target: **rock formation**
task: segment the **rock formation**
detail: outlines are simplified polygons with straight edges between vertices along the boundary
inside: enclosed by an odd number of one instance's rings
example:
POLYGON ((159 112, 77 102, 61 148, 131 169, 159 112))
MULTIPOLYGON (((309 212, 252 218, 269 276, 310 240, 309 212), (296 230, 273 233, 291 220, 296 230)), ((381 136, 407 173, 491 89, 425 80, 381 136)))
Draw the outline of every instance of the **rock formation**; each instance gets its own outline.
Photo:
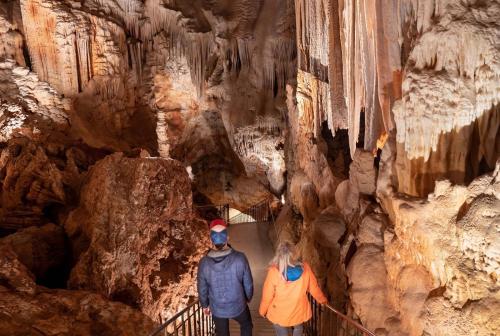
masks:
POLYGON ((273 241, 292 240, 317 274, 334 306, 380 335, 490 335, 499 334, 499 250, 500 48, 500 4, 498 0, 437 1, 433 0, 206 0, 5 0, 0 2, 0 264, 0 334, 8 329, 8 334, 140 334, 195 299, 196 263, 207 246, 206 224, 193 210, 196 206, 225 204, 242 211, 266 198, 284 203, 271 234, 273 241))
POLYGON ((124 304, 106 300, 103 296, 94 293, 82 291, 72 291, 57 289, 48 289, 35 284, 33 276, 17 258, 16 253, 8 246, 3 244, 0 248, 0 294, 0 335, 34 335, 41 334, 64 335, 148 335, 150 330, 154 330, 155 324, 147 317, 124 304))
POLYGON ((288 95, 289 124, 286 155, 288 178, 287 199, 292 208, 288 221, 298 215, 302 217, 302 223, 288 224, 278 221, 279 238, 297 242, 329 290, 332 301, 380 335, 488 335, 498 333, 499 321, 489 308, 498 306, 498 265, 492 261, 498 252, 498 194, 495 190, 499 154, 498 117, 498 91, 491 88, 497 87, 496 59, 500 54, 492 37, 500 32, 497 17, 500 12, 496 1, 446 2, 418 1, 318 1, 296 1, 298 60, 297 86, 290 85, 288 95), (353 163, 337 150, 338 144, 345 143, 345 127, 348 133, 348 146, 353 163), (463 44, 472 39, 476 45, 472 50, 463 44), (333 133, 333 140, 325 131, 325 127, 333 133))
POLYGON ((195 296, 193 285, 194 267, 208 245, 205 223, 193 217, 190 181, 184 167, 174 160, 157 158, 144 158, 134 159, 126 158, 121 154, 113 154, 98 162, 90 171, 86 183, 81 192, 79 205, 69 216, 64 227, 72 243, 73 254, 77 261, 68 282, 70 288, 91 289, 110 298, 138 308, 155 320, 160 314, 174 313, 191 296, 195 296))

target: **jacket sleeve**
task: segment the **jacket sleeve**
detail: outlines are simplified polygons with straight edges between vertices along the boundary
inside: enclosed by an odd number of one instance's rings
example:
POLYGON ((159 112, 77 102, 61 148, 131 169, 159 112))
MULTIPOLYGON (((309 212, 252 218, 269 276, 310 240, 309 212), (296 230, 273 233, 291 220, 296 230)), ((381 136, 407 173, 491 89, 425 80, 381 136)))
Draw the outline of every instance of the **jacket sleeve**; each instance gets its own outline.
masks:
POLYGON ((327 303, 327 299, 323 292, 322 291, 319 286, 316 278, 312 270, 309 265, 306 264, 307 269, 308 267, 309 279, 308 290, 309 292, 317 302, 321 304, 325 304, 327 303))
POLYGON ((253 279, 250 267, 247 259, 244 255, 243 279, 243 283, 245 292, 245 297, 246 295, 247 302, 250 302, 253 296, 254 288, 253 283, 253 279))
POLYGON ((197 287, 199 300, 202 307, 205 308, 209 306, 208 291, 208 282, 206 278, 205 269, 204 264, 202 259, 199 264, 197 276, 197 287))
POLYGON ((269 307, 275 295, 275 288, 276 286, 274 277, 273 272, 274 271, 270 268, 268 271, 263 287, 262 297, 259 309, 259 314, 263 316, 266 316, 269 307))

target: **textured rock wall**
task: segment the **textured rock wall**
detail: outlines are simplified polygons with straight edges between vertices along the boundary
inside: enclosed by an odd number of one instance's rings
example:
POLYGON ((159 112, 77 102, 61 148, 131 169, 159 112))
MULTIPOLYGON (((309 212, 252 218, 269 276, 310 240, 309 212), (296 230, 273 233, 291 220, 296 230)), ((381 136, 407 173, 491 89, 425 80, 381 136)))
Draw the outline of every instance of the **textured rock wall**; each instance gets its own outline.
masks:
POLYGON ((4 245, 0 242, 0 334, 7 336, 46 334, 68 335, 146 335, 155 328, 155 324, 146 316, 124 304, 106 300, 103 296, 91 292, 56 289, 49 289, 36 285, 33 276, 28 270, 17 258, 16 254, 9 245, 4 245))
POLYGON ((498 105, 500 97, 498 89, 500 77, 500 51, 496 42, 500 29, 499 22, 500 8, 499 2, 450 3, 421 36, 409 54, 403 82, 403 98, 394 108, 394 116, 397 126, 397 142, 402 147, 398 151, 398 170, 399 190, 412 195, 425 195, 434 189, 434 180, 445 177, 456 183, 469 183, 472 179, 488 170, 492 170, 498 157, 500 143, 498 139, 499 119, 498 105))
POLYGON ((434 191, 425 199, 404 197, 382 187, 378 191, 385 212, 389 214, 385 224, 376 224, 369 213, 361 214, 364 218, 360 225, 357 239, 360 246, 349 265, 348 277, 351 284, 350 295, 355 313, 373 330, 384 330, 390 335, 400 335, 403 331, 409 335, 446 335, 451 334, 466 335, 470 334, 485 335, 496 334, 500 325, 495 313, 500 303, 498 280, 495 273, 499 270, 498 259, 499 245, 497 232, 499 224, 498 171, 499 163, 493 173, 479 177, 467 187, 452 184, 448 181, 438 182, 434 191), (367 241, 363 238, 365 230, 372 230, 374 239, 367 241), (364 271, 374 267, 378 269, 369 273, 378 275, 367 277, 364 271), (375 301, 380 302, 376 309, 368 308, 375 301))
POLYGON ((170 159, 152 158, 129 159, 120 154, 113 154, 100 161, 90 170, 88 179, 81 193, 79 206, 69 216, 64 226, 72 243, 73 255, 78 259, 69 279, 69 287, 94 290, 108 297, 141 309, 145 313, 155 320, 161 314, 164 318, 173 313, 191 297, 196 295, 193 285, 196 263, 207 246, 206 223, 193 217, 190 179, 180 163, 170 159))
MULTIPOLYGON (((493 0, 448 1, 414 0, 369 1, 365 0, 194 1, 126 0, 15 0, 0 2, 0 231, 3 241, 34 274, 30 281, 13 266, 9 282, 19 281, 27 291, 0 310, 3 317, 15 302, 38 309, 33 295, 51 274, 45 247, 48 227, 57 249, 61 248, 60 234, 71 242, 71 259, 67 250, 62 267, 71 271, 70 287, 94 291, 138 308, 152 318, 167 317, 193 297, 193 266, 204 248, 203 225, 191 215, 191 186, 204 202, 227 203, 241 210, 265 198, 284 193, 286 204, 277 224, 276 238, 296 241, 330 294, 331 302, 382 335, 498 334, 498 322, 490 309, 498 306, 497 172, 493 172, 499 156, 499 84, 498 47, 500 3, 493 0)), ((24 320, 54 319, 64 329, 81 308, 66 308, 64 323, 52 315, 22 315, 24 320)), ((55 304, 65 296, 80 303, 87 294, 82 291, 50 290, 48 296, 55 304)), ((123 309, 91 294, 95 315, 108 326, 108 318, 95 312, 123 309)), ((81 334, 98 333, 83 321, 81 334)), ((66 275, 54 286, 65 287, 66 275)))
POLYGON ((496 58, 499 54, 493 36, 498 36, 497 16, 500 12, 497 1, 319 1, 296 1, 298 68, 296 92, 290 85, 288 105, 286 162, 288 175, 287 202, 290 206, 278 222, 278 239, 297 242, 327 289, 333 303, 380 335, 488 335, 498 333, 499 321, 488 307, 498 306, 498 266, 494 260, 499 251, 496 179, 499 154, 496 58), (341 142, 342 128, 347 128, 352 161, 347 177, 333 159, 335 141, 341 142), (326 126, 333 134, 333 142, 324 131, 326 126), (473 50, 464 44, 473 39, 473 50))
POLYGON ((383 132, 387 132, 394 127, 390 111, 395 100, 400 98, 401 64, 401 37, 400 27, 404 18, 403 1, 388 1, 384 2, 323 0, 307 1, 296 0, 297 33, 299 56, 299 69, 305 73, 298 76, 299 86, 302 81, 313 89, 309 97, 320 102, 311 106, 314 119, 312 130, 317 136, 321 122, 326 121, 332 133, 341 128, 349 129, 351 155, 354 154, 360 131, 360 124, 363 111, 365 128, 363 145, 367 151, 376 148, 376 140, 383 132))
POLYGON ((333 133, 338 129, 348 128, 350 152, 354 155, 358 142, 366 151, 375 151, 382 146, 376 141, 397 128, 397 139, 403 148, 398 152, 398 168, 399 191, 414 195, 424 196, 433 190, 435 178, 448 178, 457 183, 469 182, 475 177, 494 167, 498 151, 498 89, 497 60, 499 53, 494 42, 498 33, 498 3, 494 1, 473 1, 465 3, 397 0, 380 2, 366 1, 318 1, 296 1, 297 34, 299 63, 297 94, 299 110, 311 115, 306 126, 315 137, 320 136, 321 124, 325 122, 333 133), (443 158, 442 152, 448 153, 453 159, 443 158), (468 44, 473 40, 474 46, 468 44))
MULTIPOLYGON (((293 11, 293 2, 286 0, 276 2, 239 0, 229 3, 220 1, 204 4, 196 2, 126 1, 84 1, 21 1, 21 10, 27 45, 33 68, 41 79, 48 82, 61 93, 74 98, 70 114, 73 134, 92 146, 127 151, 139 146, 164 157, 172 156, 188 165, 196 164, 187 149, 200 140, 192 133, 203 127, 218 133, 217 125, 197 117, 209 111, 217 111, 224 121, 231 153, 223 153, 233 158, 232 166, 239 167, 239 171, 230 173, 229 180, 249 177, 258 179, 264 187, 278 194, 284 189, 284 183, 283 137, 282 126, 277 133, 274 127, 262 127, 262 120, 270 120, 272 124, 283 124, 285 82, 295 76, 295 47, 293 11), (250 136, 255 145, 254 149, 244 145, 250 136), (176 78, 169 84, 164 82, 170 78, 176 78), (200 124, 187 120, 198 120, 200 124)), ((226 150, 218 144, 215 150, 210 148, 197 156, 210 155, 211 151, 226 150)), ((244 208, 243 204, 235 202, 234 206, 244 208)), ((242 188, 239 198, 246 194, 242 188)))

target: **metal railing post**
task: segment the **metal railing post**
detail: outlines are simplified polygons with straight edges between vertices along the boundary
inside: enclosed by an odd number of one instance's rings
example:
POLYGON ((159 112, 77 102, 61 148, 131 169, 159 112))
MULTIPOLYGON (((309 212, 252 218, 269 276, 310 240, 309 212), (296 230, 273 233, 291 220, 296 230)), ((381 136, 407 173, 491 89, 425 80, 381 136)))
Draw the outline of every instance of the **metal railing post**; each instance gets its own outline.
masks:
POLYGON ((309 295, 309 297, 312 315, 311 319, 304 324, 304 332, 306 336, 376 336, 375 334, 367 329, 358 322, 355 321, 337 310, 328 304, 324 305, 320 305, 309 295))

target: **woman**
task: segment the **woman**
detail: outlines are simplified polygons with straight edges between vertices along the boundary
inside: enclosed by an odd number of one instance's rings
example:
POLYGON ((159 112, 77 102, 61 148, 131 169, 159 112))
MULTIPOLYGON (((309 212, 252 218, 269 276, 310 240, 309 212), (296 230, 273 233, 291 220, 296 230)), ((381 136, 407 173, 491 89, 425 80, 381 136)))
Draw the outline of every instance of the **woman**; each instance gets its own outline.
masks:
POLYGON ((295 257, 292 245, 286 242, 278 247, 276 254, 270 265, 263 289, 262 299, 260 304, 259 313, 270 320, 273 323, 277 336, 287 336, 289 331, 293 328, 293 336, 298 336, 302 335, 303 327, 303 323, 311 318, 312 314, 309 302, 307 296, 307 291, 321 304, 327 303, 327 299, 321 290, 318 285, 317 280, 308 264, 295 257))

